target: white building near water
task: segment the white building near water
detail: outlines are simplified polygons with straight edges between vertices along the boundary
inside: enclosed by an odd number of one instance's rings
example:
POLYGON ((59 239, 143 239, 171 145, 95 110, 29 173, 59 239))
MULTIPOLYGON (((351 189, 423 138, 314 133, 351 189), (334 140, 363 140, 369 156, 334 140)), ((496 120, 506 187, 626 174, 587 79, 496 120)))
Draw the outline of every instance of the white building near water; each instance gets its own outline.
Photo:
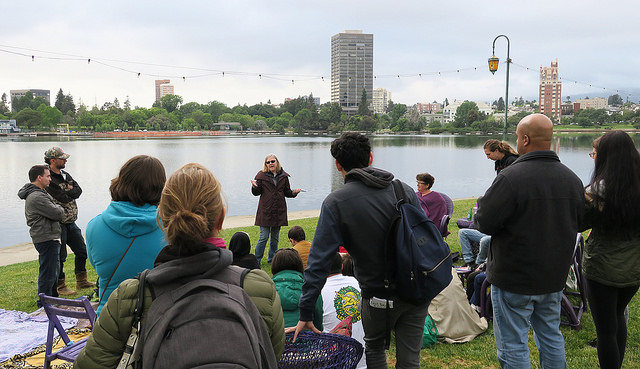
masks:
POLYGON ((21 129, 17 127, 16 120, 0 120, 0 133, 3 134, 12 133, 16 133, 21 131, 21 129))
MULTIPOLYGON (((455 117, 457 110, 461 104, 469 100, 454 100, 454 102, 447 106, 443 108, 443 120, 444 120, 443 124, 449 123, 453 121, 455 117)), ((473 102, 478 106, 478 110, 488 115, 493 114, 493 110, 491 106, 484 102, 473 102)))

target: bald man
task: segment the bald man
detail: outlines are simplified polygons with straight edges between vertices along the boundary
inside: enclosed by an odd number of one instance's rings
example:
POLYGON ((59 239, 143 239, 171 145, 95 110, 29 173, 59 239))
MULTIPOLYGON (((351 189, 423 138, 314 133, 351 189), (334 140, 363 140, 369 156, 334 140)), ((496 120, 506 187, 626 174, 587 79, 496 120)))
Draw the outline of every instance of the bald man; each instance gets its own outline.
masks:
POLYGON ((553 130, 553 124, 547 116, 540 114, 532 114, 519 121, 516 132, 519 158, 511 165, 501 171, 483 197, 478 200, 478 211, 475 218, 477 229, 492 236, 487 262, 487 279, 492 284, 491 295, 493 305, 494 331, 498 358, 503 368, 530 368, 530 353, 528 347, 528 332, 531 325, 535 334, 542 368, 566 368, 564 340, 559 328, 560 322, 560 303, 570 264, 579 224, 583 215, 584 191, 582 182, 572 171, 561 163, 556 153, 550 150, 553 130))

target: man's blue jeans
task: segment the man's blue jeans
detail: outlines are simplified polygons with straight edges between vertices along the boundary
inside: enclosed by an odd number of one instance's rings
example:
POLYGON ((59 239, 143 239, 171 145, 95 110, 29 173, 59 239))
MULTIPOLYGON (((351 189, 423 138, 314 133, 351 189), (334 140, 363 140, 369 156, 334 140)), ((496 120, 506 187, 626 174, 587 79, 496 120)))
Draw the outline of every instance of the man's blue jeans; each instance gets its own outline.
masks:
POLYGON ((488 250, 492 237, 475 229, 467 228, 459 229, 459 239, 464 261, 469 263, 474 261, 474 253, 471 245, 471 241, 480 243, 479 251, 475 263, 480 264, 486 261, 488 250))
POLYGON ((538 347, 540 364, 543 369, 557 368, 566 369, 566 361, 564 339, 560 330, 560 304, 562 296, 562 291, 540 295, 521 295, 505 291, 493 285, 491 289, 491 296, 493 305, 494 333, 497 349, 497 355, 502 368, 510 369, 517 368, 530 368, 530 352, 528 346, 528 335, 529 327, 533 327, 536 346, 538 347))
POLYGON ((260 226, 260 234, 259 239, 256 245, 255 251, 255 255, 258 261, 259 265, 264 254, 264 250, 268 239, 270 238, 270 245, 268 255, 268 263, 271 264, 273 257, 278 249, 280 226, 274 227, 266 227, 260 226))
POLYGON ((58 240, 51 240, 39 243, 34 243, 34 246, 39 254, 38 293, 43 293, 49 296, 57 297, 57 283, 59 271, 59 260, 60 244, 58 240))
POLYGON ((66 246, 68 245, 74 253, 75 257, 74 270, 76 274, 80 272, 86 271, 86 264, 87 256, 86 245, 80 229, 75 223, 61 224, 61 244, 60 253, 59 279, 65 279, 65 274, 63 269, 67 256, 67 250, 66 246))

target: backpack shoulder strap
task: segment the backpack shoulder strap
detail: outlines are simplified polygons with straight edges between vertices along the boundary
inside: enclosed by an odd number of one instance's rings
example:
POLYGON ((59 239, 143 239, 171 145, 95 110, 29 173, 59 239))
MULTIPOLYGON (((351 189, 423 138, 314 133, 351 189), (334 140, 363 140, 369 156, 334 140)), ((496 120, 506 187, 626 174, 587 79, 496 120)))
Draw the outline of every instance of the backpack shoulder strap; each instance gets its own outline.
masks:
POLYGON ((394 192, 396 197, 396 208, 399 208, 399 204, 400 205, 406 202, 405 196, 402 184, 399 180, 396 179, 392 181, 392 184, 394 188, 394 192))

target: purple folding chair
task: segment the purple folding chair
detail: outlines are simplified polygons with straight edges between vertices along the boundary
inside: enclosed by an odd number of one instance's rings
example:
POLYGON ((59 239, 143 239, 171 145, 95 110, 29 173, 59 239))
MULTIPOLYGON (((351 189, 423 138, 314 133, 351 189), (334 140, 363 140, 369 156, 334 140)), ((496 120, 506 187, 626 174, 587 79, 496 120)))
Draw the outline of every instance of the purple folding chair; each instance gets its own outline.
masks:
POLYGON ((53 360, 58 359, 73 362, 86 344, 87 338, 74 342, 70 340, 57 316, 64 316, 79 319, 88 319, 92 328, 96 318, 96 314, 88 299, 84 295, 81 299, 73 300, 53 297, 40 293, 40 300, 49 320, 44 364, 44 368, 49 369, 53 360), (57 330, 59 334, 66 346, 58 351, 53 352, 54 330, 57 330))

